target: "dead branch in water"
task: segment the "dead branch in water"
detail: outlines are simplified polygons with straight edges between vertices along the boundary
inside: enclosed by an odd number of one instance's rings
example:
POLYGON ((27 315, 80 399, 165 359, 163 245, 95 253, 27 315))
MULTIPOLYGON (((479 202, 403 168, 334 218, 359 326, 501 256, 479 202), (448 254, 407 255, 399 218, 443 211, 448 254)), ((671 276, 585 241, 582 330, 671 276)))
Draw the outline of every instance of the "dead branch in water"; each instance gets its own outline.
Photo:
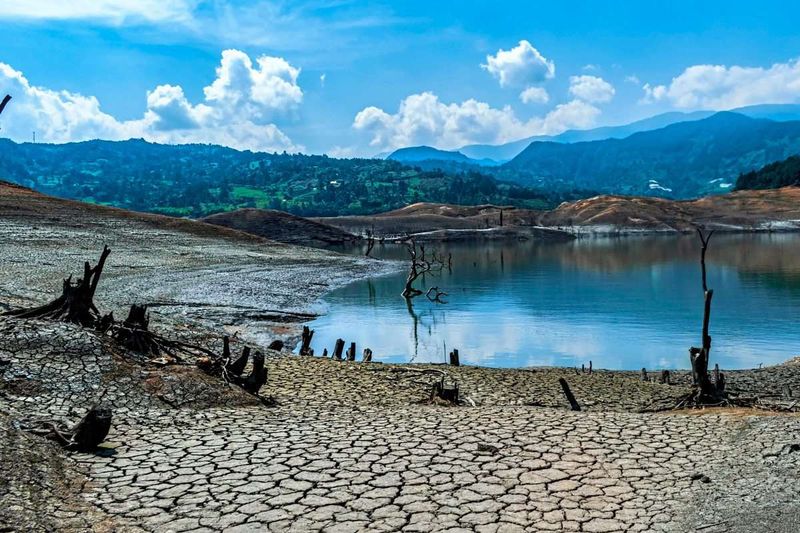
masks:
POLYGON ((410 261, 410 266, 402 296, 408 300, 424 293, 414 287, 415 281, 420 277, 429 272, 436 272, 441 271, 444 266, 444 262, 438 258, 435 252, 432 255, 432 260, 427 259, 424 245, 417 245, 413 238, 408 240, 407 245, 410 261))

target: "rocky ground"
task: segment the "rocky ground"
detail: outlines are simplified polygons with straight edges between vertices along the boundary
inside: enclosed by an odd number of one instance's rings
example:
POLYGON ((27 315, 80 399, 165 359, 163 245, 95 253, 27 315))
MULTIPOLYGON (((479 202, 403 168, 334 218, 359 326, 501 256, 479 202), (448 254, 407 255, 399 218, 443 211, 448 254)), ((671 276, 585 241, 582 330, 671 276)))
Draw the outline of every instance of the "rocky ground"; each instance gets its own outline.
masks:
MULTIPOLYGON (((62 277, 96 256, 104 242, 113 250, 96 299, 103 309, 123 313, 128 303, 155 303, 152 324, 162 335, 185 338, 218 350, 222 331, 241 333, 232 341, 235 353, 246 343, 267 354, 268 382, 262 393, 275 401, 272 407, 194 366, 193 361, 164 367, 118 346, 109 337, 63 323, 0 318, 0 465, 0 531, 619 531, 788 532, 800 529, 800 419, 796 415, 739 409, 669 411, 688 390, 686 373, 675 373, 672 385, 644 381, 635 373, 549 369, 512 370, 331 361, 265 350, 265 339, 292 337, 308 306, 324 291, 351 278, 386 268, 374 262, 272 243, 219 228, 46 200, 0 190, 0 301, 12 307, 46 302, 57 292, 62 277), (43 421, 75 422, 91 405, 112 407, 115 419, 105 444, 95 453, 66 452, 27 430, 43 421), (430 404, 430 387, 443 371, 448 382, 458 382, 464 402, 458 407, 430 404), (566 378, 583 410, 569 411, 557 379, 566 378)), ((789 364, 757 370, 727 373, 729 390, 742 397, 752 397, 793 396, 800 385, 800 364, 789 364)))

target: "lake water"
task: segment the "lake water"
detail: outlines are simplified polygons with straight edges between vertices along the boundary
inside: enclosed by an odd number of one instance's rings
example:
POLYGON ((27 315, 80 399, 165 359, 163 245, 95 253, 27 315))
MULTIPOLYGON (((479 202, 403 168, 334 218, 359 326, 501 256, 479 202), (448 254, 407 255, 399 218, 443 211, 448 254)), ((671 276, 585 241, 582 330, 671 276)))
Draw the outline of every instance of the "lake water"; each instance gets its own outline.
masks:
MULTIPOLYGON (((591 360, 595 368, 656 370, 688 367, 688 347, 700 345, 703 296, 701 287, 698 238, 694 237, 658 237, 592 238, 556 244, 526 242, 443 245, 427 245, 428 252, 452 253, 452 268, 418 281, 419 288, 437 286, 449 293, 446 304, 432 303, 423 294, 414 299, 410 309, 401 295, 406 272, 358 282, 330 293, 324 300, 324 314, 309 324, 315 331, 312 346, 319 355, 325 347, 331 352, 337 337, 356 342, 359 360, 364 347, 372 348, 376 360, 391 362, 443 362, 450 349, 458 347, 462 363, 497 367, 578 366, 591 360)), ((726 369, 754 367, 782 362, 800 353, 800 236, 788 234, 752 235, 716 235, 712 238, 707 257, 709 288, 715 289, 711 316, 712 362, 726 369)), ((376 245, 375 256, 402 259, 407 257, 404 247, 376 245)))

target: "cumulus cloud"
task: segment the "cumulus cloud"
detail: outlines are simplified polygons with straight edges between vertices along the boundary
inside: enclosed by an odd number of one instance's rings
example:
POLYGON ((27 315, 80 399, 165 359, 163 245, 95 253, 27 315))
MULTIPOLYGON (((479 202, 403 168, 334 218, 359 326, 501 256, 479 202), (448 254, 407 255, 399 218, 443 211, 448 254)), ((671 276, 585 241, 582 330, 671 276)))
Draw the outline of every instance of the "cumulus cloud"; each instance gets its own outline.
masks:
POLYGON ((546 58, 526 40, 521 40, 517 46, 509 50, 500 50, 494 55, 487 55, 485 64, 480 65, 497 79, 502 87, 524 87, 540 83, 555 76, 555 64, 546 58))
POLYGON ((521 101, 526 104, 533 103, 547 103, 549 100, 549 95, 547 91, 543 88, 539 87, 529 87, 522 91, 519 96, 521 101))
POLYGON ((204 101, 194 104, 188 100, 182 87, 174 85, 161 85, 146 94, 146 109, 141 119, 121 121, 102 111, 97 98, 32 85, 24 75, 7 64, 0 63, 0 93, 10 93, 14 98, 2 116, 3 135, 16 140, 28 140, 33 130, 43 142, 61 143, 99 138, 116 140, 140 137, 154 142, 171 143, 214 143, 241 149, 266 151, 281 150, 296 151, 301 150, 273 123, 274 119, 289 113, 301 103, 304 94, 296 81, 300 71, 281 58, 262 56, 253 63, 247 55, 236 49, 223 52, 216 79, 204 91, 204 101))
POLYGON ((800 60, 794 60, 786 63, 777 63, 768 68, 714 65, 695 65, 686 69, 667 85, 657 85, 645 84, 643 88, 645 95, 643 102, 647 103, 665 101, 678 108, 729 109, 743 106, 766 103, 792 103, 800 100, 800 60))
POLYGON ((579 76, 570 76, 570 84, 569 93, 576 98, 592 103, 604 103, 610 101, 613 97, 615 93, 614 87, 609 83, 599 77, 588 75, 583 75, 579 76))
POLYGON ((359 112, 354 119, 353 128, 370 134, 370 145, 381 150, 424 144, 444 149, 451 149, 474 143, 501 143, 536 135, 556 134, 570 128, 584 128, 592 126, 601 111, 587 102, 576 100, 557 106, 545 116, 521 121, 510 107, 493 108, 489 104, 472 99, 459 103, 444 103, 432 92, 409 95, 401 102, 397 112, 392 115, 377 107, 368 107, 359 112))
POLYGON ((72 19, 95 19, 117 24, 132 20, 140 20, 150 22, 188 22, 191 18, 197 0, 35 0, 3 0, 0 4, 0 18, 67 20, 72 19))

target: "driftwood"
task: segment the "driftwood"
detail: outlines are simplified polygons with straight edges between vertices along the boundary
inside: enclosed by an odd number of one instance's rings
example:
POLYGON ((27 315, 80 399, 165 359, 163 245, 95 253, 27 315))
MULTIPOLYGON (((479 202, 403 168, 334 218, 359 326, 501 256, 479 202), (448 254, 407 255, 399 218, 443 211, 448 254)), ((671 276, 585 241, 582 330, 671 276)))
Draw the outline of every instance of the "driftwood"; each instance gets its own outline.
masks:
POLYGON ((49 303, 38 307, 5 312, 3 315, 23 319, 38 318, 70 322, 86 327, 92 327, 98 324, 100 317, 99 312, 93 300, 106 260, 111 251, 105 245, 96 267, 92 267, 88 261, 84 264, 83 277, 73 283, 71 275, 62 282, 62 295, 49 303))

